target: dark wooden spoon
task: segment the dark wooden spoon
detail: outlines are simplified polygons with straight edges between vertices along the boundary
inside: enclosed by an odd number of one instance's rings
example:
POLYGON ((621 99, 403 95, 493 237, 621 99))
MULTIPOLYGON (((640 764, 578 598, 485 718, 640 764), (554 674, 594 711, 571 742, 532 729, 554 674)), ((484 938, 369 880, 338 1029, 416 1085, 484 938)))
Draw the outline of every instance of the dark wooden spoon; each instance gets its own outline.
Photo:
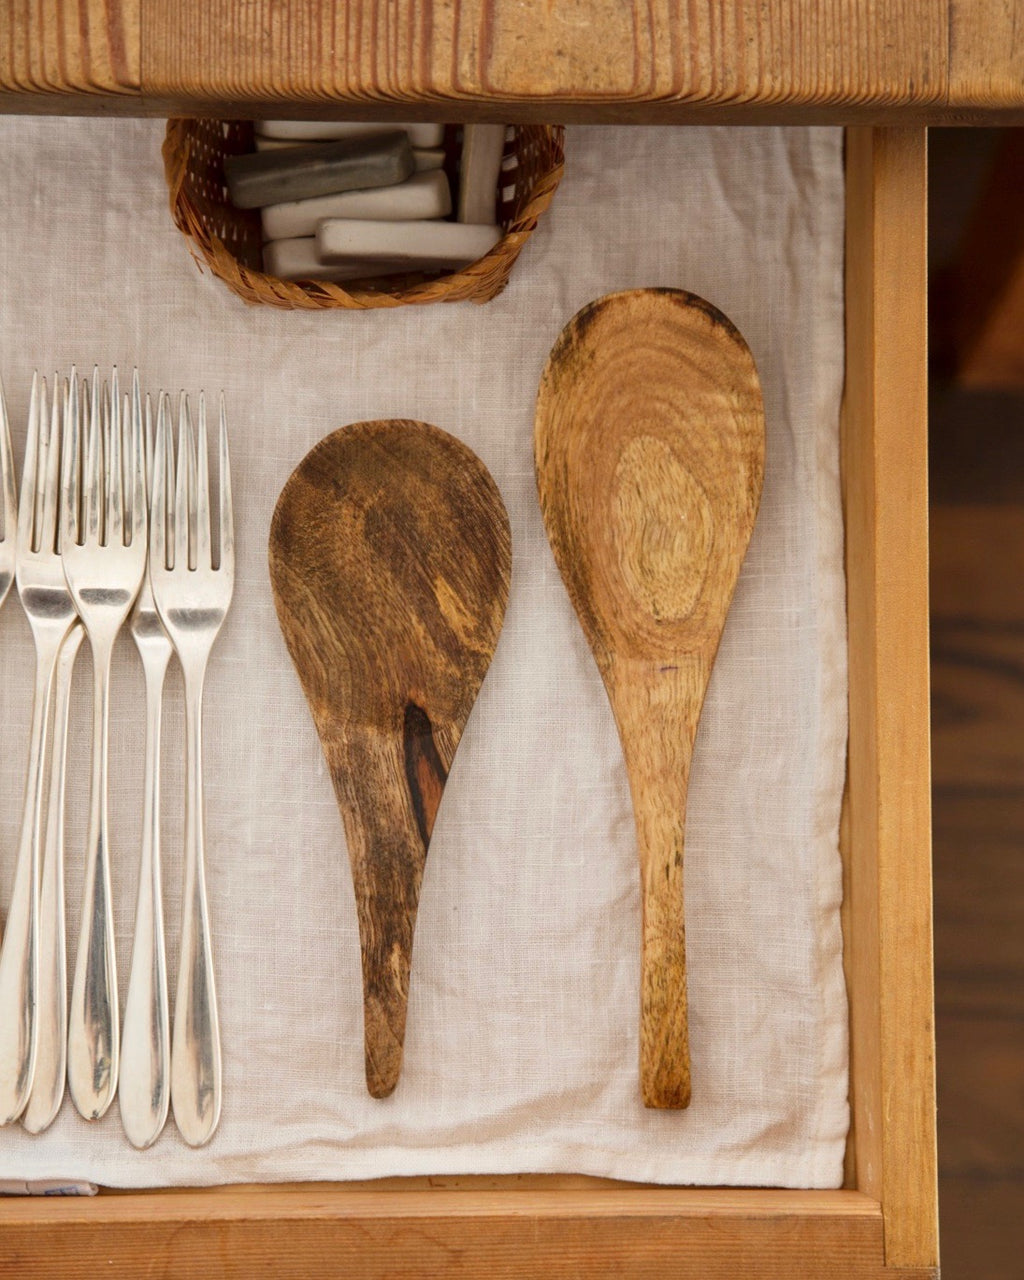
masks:
POLYGON ((508 596, 511 562, 509 521, 497 487, 482 463, 464 444, 437 428, 421 422, 390 420, 359 423, 332 433, 307 455, 285 485, 273 514, 269 550, 271 578, 279 621, 311 709, 343 816, 358 908, 362 958, 367 1087, 374 1097, 386 1097, 396 1085, 401 1070, 414 927, 425 860, 441 797, 458 743, 495 649, 508 596))
POLYGON ((764 463, 764 417, 759 383, 752 356, 736 328, 707 301, 678 290, 637 290, 602 297, 581 310, 560 334, 543 374, 536 413, 535 452, 540 502, 554 555, 604 680, 619 731, 632 793, 642 878, 641 1079, 644 1101, 649 1107, 682 1108, 690 1101, 683 895, 683 858, 687 785, 694 740, 710 674, 758 508, 764 463))

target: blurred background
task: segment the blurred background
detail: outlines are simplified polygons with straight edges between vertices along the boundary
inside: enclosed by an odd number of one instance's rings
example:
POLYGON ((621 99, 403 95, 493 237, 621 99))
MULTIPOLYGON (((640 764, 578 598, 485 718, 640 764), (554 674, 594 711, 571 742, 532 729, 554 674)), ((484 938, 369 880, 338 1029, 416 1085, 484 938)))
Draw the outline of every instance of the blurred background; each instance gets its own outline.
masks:
POLYGON ((930 289, 932 373, 930 399, 932 692, 935 945, 941 1257, 943 1280, 1019 1280, 1024 1274, 1024 130, 933 129, 930 133, 930 289))

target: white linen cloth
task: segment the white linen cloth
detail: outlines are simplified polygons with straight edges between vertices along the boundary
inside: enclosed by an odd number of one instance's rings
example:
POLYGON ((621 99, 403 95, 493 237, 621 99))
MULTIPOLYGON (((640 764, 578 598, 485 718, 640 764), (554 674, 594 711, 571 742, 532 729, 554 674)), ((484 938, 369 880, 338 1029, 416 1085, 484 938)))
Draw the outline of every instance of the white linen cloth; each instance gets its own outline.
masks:
MULTIPOLYGON (((172 1124, 149 1152, 129 1148, 116 1106, 91 1126, 69 1104, 45 1136, 0 1130, 0 1178, 80 1178, 120 1187, 478 1172, 567 1171, 659 1182, 827 1187, 839 1185, 847 1121, 847 1048, 837 833, 845 754, 845 637, 837 428, 843 361, 841 132, 827 129, 570 128, 565 180, 501 297, 489 303, 322 315, 247 307, 193 262, 167 211, 158 122, 0 118, 0 361, 20 466, 31 372, 138 365, 145 388, 225 390, 232 436, 238 563, 235 604, 210 665, 206 706, 208 876, 224 1049, 224 1119, 208 1149, 188 1150, 172 1124), (680 286, 709 298, 736 323, 751 345, 765 388, 768 446, 763 501, 704 709, 691 781, 685 870, 694 1103, 683 1113, 645 1111, 638 1088, 639 881, 628 785, 607 697, 549 551, 535 495, 531 421, 539 375, 558 332, 582 304, 608 291, 646 285, 680 286), (463 438, 491 469, 511 513, 515 567, 504 632, 451 773, 431 845, 416 934, 404 1069, 394 1096, 374 1102, 364 1089, 358 932, 342 827, 313 727, 275 619, 265 549, 273 503, 292 469, 321 437, 345 423, 386 416, 423 418, 463 438)), ((141 806, 144 682, 127 633, 115 658, 111 751, 114 899, 122 1003, 130 964, 141 806)), ((28 738, 32 645, 14 592, 0 615, 0 902, 9 900, 28 738)), ((180 679, 172 668, 164 708, 164 861, 172 994, 180 913, 183 718, 180 679)), ((69 955, 76 955, 87 803, 91 686, 86 646, 74 698, 67 845, 69 955)))

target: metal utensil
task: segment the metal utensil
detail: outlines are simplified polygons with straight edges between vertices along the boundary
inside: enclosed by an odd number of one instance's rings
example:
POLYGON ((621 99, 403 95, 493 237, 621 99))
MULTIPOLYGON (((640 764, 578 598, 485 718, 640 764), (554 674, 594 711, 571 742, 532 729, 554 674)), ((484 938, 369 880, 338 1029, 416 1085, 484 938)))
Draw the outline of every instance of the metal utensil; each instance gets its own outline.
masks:
MULTIPOLYGON (((138 894, 131 970, 124 1016, 119 1087, 119 1105, 125 1133, 135 1148, 147 1148, 157 1139, 166 1121, 169 1102, 169 1022, 160 861, 160 740, 164 680, 173 649, 155 606, 148 569, 129 623, 144 668, 146 691, 146 733, 143 823, 138 894)), ((145 408, 147 484, 152 481, 154 443, 151 404, 147 395, 145 408)), ((168 398, 161 394, 157 415, 163 424, 160 434, 169 449, 171 442, 167 424, 168 398)))
POLYGON ((39 935, 38 1031, 35 1070, 28 1102, 22 1117, 23 1128, 32 1133, 43 1132, 55 1119, 64 1097, 67 1059, 67 981, 64 873, 64 808, 68 726, 73 669, 85 631, 77 621, 69 632, 60 651, 56 674, 52 748, 49 754, 49 788, 40 900, 39 935))
MULTIPOLYGON (((29 755, 19 849, 0 962, 0 1125, 19 1118, 31 1090, 37 1048, 39 875, 45 752, 53 672, 63 643, 76 617, 76 607, 65 580, 62 556, 58 550, 59 464, 61 448, 58 382, 55 378, 53 406, 48 409, 46 383, 33 376, 28 431, 17 531, 16 576, 19 592, 35 641, 36 659, 29 755)), ((72 418, 77 404, 73 387, 69 388, 72 418)))
POLYGON ((15 568, 17 516, 17 500, 15 474, 8 419, 2 381, 0 381, 0 606, 4 601, 15 578, 15 568))
POLYGON ((94 370, 88 416, 88 441, 82 468, 83 421, 80 415, 68 423, 62 490, 63 558, 66 578, 92 648, 94 677, 94 715, 89 827, 82 923, 69 1013, 68 1082, 76 1107, 87 1120, 103 1116, 113 1098, 118 1075, 119 1017, 110 890, 107 797, 110 664, 113 645, 138 593, 146 563, 147 523, 141 415, 133 409, 127 441, 123 440, 122 410, 115 369, 109 396, 100 393, 98 371, 94 370))
POLYGON ((210 1139, 219 1121, 221 1102, 221 1051, 204 870, 205 855, 202 756, 202 710, 204 683, 209 656, 232 599, 234 578, 233 520, 227 435, 223 397, 219 417, 219 556, 216 568, 213 564, 205 396, 199 395, 198 446, 194 447, 188 400, 183 393, 179 399, 177 466, 171 465, 167 415, 157 419, 151 522, 150 576, 157 610, 178 655, 184 678, 186 721, 186 804, 185 873, 182 932, 171 1055, 171 1096, 176 1124, 187 1143, 198 1147, 210 1139))

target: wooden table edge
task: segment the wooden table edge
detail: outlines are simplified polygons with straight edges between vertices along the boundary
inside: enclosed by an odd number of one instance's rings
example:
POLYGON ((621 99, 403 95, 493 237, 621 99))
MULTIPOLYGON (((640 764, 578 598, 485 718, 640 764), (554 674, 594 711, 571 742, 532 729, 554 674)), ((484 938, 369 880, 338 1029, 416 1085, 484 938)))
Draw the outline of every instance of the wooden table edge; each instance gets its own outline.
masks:
POLYGON ((513 0, 456 0, 442 7, 397 0, 383 13, 374 0, 178 0, 19 0, 0 32, 0 112, 147 115, 186 114, 239 115, 316 113, 365 118, 499 119, 506 122, 817 123, 914 125, 1024 122, 1024 45, 1019 34, 1022 0, 987 7, 972 0, 878 0, 873 6, 835 6, 827 0, 728 0, 713 14, 691 6, 601 5, 582 23, 570 5, 548 5, 543 21, 513 0))
POLYGON ((723 126, 1024 127, 1024 102, 980 103, 973 101, 924 103, 911 100, 883 101, 835 96, 796 102, 753 98, 742 102, 709 100, 655 101, 628 98, 580 99, 553 97, 504 98, 499 96, 451 98, 440 95, 379 100, 353 95, 288 100, 236 94, 226 98, 156 95, 137 90, 113 92, 11 89, 0 83, 0 115, 243 119, 284 118, 372 120, 568 124, 723 126))

